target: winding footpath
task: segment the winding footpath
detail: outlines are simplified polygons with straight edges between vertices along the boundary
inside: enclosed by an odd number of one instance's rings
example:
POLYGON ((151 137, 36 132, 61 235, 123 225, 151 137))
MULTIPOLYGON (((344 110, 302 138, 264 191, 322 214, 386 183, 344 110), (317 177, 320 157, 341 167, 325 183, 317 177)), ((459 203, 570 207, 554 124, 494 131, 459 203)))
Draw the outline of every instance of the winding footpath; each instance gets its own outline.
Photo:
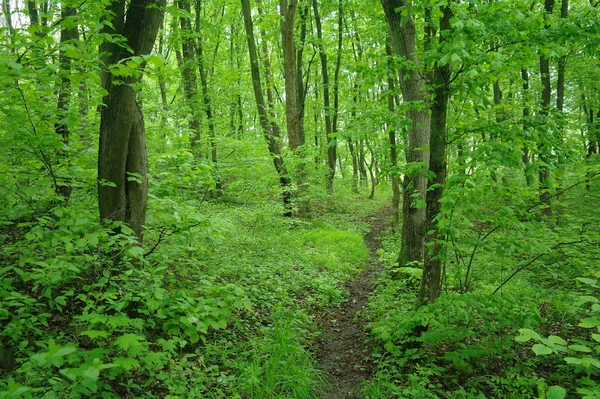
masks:
POLYGON ((320 394, 320 399, 362 399, 361 383, 369 378, 373 371, 373 367, 369 360, 370 349, 367 343, 367 333, 364 328, 364 321, 357 316, 367 305, 368 299, 373 291, 373 281, 381 269, 376 251, 382 246, 377 237, 387 229, 388 217, 391 212, 389 208, 384 208, 375 215, 371 216, 367 220, 371 226, 371 231, 363 238, 371 253, 368 266, 347 285, 349 294, 347 302, 326 315, 321 325, 326 332, 318 339, 320 364, 327 377, 329 387, 320 394))

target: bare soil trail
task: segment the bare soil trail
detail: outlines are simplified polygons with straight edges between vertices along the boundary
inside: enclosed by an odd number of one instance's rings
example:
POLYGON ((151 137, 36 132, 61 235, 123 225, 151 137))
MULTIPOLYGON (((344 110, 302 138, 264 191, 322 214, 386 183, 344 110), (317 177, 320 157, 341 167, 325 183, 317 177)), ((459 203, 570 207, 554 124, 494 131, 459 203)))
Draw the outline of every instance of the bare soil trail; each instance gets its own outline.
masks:
POLYGON ((370 250, 371 254, 368 266, 347 285, 349 295, 346 303, 326 314, 321 324, 325 332, 319 338, 317 343, 319 347, 318 357, 321 365, 327 376, 329 387, 319 394, 321 399, 361 399, 360 384, 371 376, 373 368, 369 361, 370 349, 367 343, 367 333, 364 328, 364 322, 359 318, 355 320, 357 313, 366 307, 368 298, 373 291, 373 282, 381 268, 376 251, 380 248, 381 244, 377 237, 386 231, 388 224, 388 218, 392 211, 388 206, 366 220, 371 226, 371 230, 364 238, 365 243, 370 250))

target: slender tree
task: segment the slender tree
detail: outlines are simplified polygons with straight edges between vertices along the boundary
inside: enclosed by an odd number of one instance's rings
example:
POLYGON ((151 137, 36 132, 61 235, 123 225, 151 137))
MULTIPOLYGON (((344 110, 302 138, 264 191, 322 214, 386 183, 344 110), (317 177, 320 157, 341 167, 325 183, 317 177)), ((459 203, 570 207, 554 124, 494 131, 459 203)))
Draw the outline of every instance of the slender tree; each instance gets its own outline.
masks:
POLYGON ((317 0, 313 0, 313 9, 318 40, 317 45, 321 62, 321 71, 323 83, 323 100, 325 116, 325 134, 327 146, 327 163, 328 167, 327 180, 327 190, 329 194, 333 194, 333 187, 336 170, 337 146, 337 140, 333 133, 332 116, 332 109, 330 101, 330 84, 328 68, 328 59, 324 48, 323 41, 322 24, 317 0))
MULTIPOLYGON (((66 24, 61 25, 60 41, 61 45, 59 51, 60 76, 58 93, 57 114, 58 120, 55 125, 55 132, 60 135, 64 146, 68 146, 70 132, 67 120, 67 115, 69 111, 69 104, 71 96, 71 57, 68 56, 65 50, 66 46, 73 45, 73 41, 78 39, 79 35, 78 30, 76 25, 72 27, 66 24)), ((72 186, 63 179, 55 187, 56 194, 60 195, 63 199, 65 203, 69 200, 72 190, 72 186)), ((76 12, 73 8, 63 3, 61 6, 61 18, 65 19, 76 12)), ((58 151, 60 158, 64 158, 64 152, 61 150, 58 151)), ((35 9, 35 3, 30 6, 30 10, 35 9)), ((37 20, 37 10, 34 14, 37 20)))
POLYGON ((279 176, 279 180, 282 188, 282 198, 284 206, 284 216, 292 216, 292 204, 291 181, 281 154, 275 133, 273 129, 273 121, 270 119, 264 98, 259 68, 259 60, 254 35, 254 31, 249 0, 241 0, 247 40, 249 52, 253 88, 259 117, 264 136, 275 168, 279 176))
MULTIPOLYGON (((539 159, 540 163, 538 172, 539 176, 539 200, 545 205, 542 209, 542 213, 547 216, 552 215, 552 210, 550 201, 551 197, 552 184, 549 165, 550 159, 550 146, 544 136, 540 137, 538 146, 539 152, 539 159)), ((543 124, 548 127, 548 121, 550 109, 552 89, 551 84, 551 79, 549 61, 546 56, 542 54, 539 59, 539 64, 540 78, 542 86, 540 115, 543 119, 543 124)), ((553 11, 554 4, 554 0, 545 0, 544 5, 544 10, 547 15, 545 17, 545 28, 548 29, 550 25, 548 20, 553 11)))
POLYGON ((185 94, 187 106, 189 110, 189 127, 193 136, 191 142, 191 146, 198 157, 202 157, 202 152, 200 148, 201 132, 200 110, 198 94, 196 66, 197 65, 196 50, 196 42, 194 38, 190 20, 191 12, 190 0, 178 0, 178 7, 186 12, 188 16, 180 17, 182 48, 181 57, 179 64, 182 76, 184 93, 185 94))

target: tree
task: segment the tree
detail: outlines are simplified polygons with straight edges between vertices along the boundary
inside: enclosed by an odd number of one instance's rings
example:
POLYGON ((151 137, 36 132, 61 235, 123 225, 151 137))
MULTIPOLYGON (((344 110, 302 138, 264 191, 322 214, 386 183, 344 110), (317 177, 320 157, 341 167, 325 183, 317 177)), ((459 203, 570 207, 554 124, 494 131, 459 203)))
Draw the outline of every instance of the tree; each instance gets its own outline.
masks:
POLYGON ((325 118, 324 116, 325 126, 325 134, 327 146, 327 163, 328 167, 327 180, 327 190, 329 194, 333 194, 333 187, 336 170, 337 144, 337 139, 334 135, 332 121, 332 109, 330 101, 330 85, 327 54, 325 52, 323 42, 322 24, 317 0, 313 0, 313 8, 318 40, 317 45, 321 62, 321 72, 323 83, 323 99, 325 118))
MULTIPOLYGON (((203 157, 200 148, 201 133, 200 112, 200 105, 198 97, 197 78, 196 68, 197 64, 196 55, 196 43, 194 38, 190 19, 186 16, 180 17, 182 41, 182 52, 176 51, 178 62, 182 77, 184 91, 189 112, 189 126, 193 136, 190 144, 199 158, 203 157)), ((178 0, 178 7, 191 16, 191 11, 190 0, 178 0)))
POLYGON ((107 94, 104 99, 104 106, 101 112, 98 160, 98 192, 100 219, 124 222, 130 227, 141 242, 143 238, 146 211, 148 182, 147 178, 148 168, 144 119, 136 100, 137 94, 135 86, 140 82, 144 64, 143 57, 151 53, 163 17, 166 0, 132 0, 126 9, 126 0, 114 0, 107 7, 103 31, 116 38, 117 35, 123 38, 123 42, 107 41, 100 48, 103 67, 102 76, 102 85, 107 94), (137 64, 136 70, 127 71, 126 76, 119 76, 112 68, 128 59, 137 64))
POLYGON ((427 148, 430 132, 430 118, 427 107, 425 93, 425 81, 423 75, 417 72, 419 63, 415 55, 416 51, 416 30, 410 5, 406 0, 381 0, 388 26, 393 53, 403 59, 402 66, 399 70, 399 77, 400 87, 405 104, 410 125, 408 129, 408 149, 406 153, 406 172, 403 183, 403 206, 402 239, 400 253, 398 261, 400 265, 409 264, 413 262, 422 262, 424 253, 423 246, 426 230, 425 196, 427 184, 426 173, 429 160, 429 152, 427 148))
POLYGON ((285 216, 292 216, 292 203, 291 180, 288 174, 277 140, 277 136, 274 131, 274 123, 269 116, 266 104, 264 98, 260 74, 258 62, 259 60, 254 35, 254 31, 249 0, 241 0, 243 14, 249 53, 252 78, 252 84, 261 126, 273 164, 278 174, 280 183, 282 190, 282 197, 285 216))
MULTIPOLYGON (((71 59, 66 51, 67 46, 73 46, 72 42, 78 39, 79 35, 77 25, 71 26, 64 21, 61 27, 59 57, 60 72, 61 76, 59 82, 57 111, 58 121, 55 125, 55 132, 61 137, 64 147, 68 145, 70 132, 68 122, 69 103, 71 96, 71 59)), ((59 181, 55 188, 56 194, 62 197, 65 204, 69 199, 72 189, 71 185, 67 183, 63 180, 59 181)), ((73 14, 75 10, 71 7, 63 3, 61 6, 61 18, 64 20, 73 14)), ((34 17, 32 17, 32 23, 37 24, 37 14, 34 1, 33 4, 29 4, 30 11, 34 17)), ((63 151, 59 149, 58 153, 64 155, 63 151)))
MULTIPOLYGON (((450 85, 451 65, 440 58, 435 61, 433 71, 432 88, 430 150, 429 171, 429 177, 426 198, 426 230, 424 259, 423 266, 423 277, 421 282, 420 299, 421 304, 433 301, 439 297, 441 290, 442 264, 444 232, 440 230, 438 223, 446 181, 446 143, 448 106, 450 95, 450 85)), ((448 34, 451 30, 450 23, 453 13, 449 4, 441 7, 442 15, 439 22, 439 41, 440 47, 439 52, 443 53, 442 47, 448 39, 448 34)), ((430 41, 434 37, 429 37, 425 39, 430 41)), ((432 33, 434 29, 430 29, 428 33, 432 33)))

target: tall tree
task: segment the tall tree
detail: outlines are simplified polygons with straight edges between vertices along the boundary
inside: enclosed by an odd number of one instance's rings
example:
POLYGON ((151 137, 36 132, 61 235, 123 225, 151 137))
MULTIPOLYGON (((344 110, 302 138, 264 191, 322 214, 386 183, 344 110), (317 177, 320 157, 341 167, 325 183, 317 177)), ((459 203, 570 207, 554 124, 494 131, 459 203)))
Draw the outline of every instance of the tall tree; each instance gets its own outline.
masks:
MULTIPOLYGON (((393 121, 387 128, 390 147, 391 179, 392 193, 392 231, 397 233, 399 225, 399 215, 400 195, 397 148, 396 129, 393 121)), ((395 112, 395 107, 396 73, 393 67, 392 56, 392 51, 390 43, 386 41, 386 53, 388 57, 390 70, 388 76, 388 92, 387 97, 388 109, 393 116, 395 112)))
POLYGON ((278 174, 281 187, 282 187, 282 198, 284 206, 284 216, 292 216, 292 204, 291 181, 289 176, 275 135, 273 129, 273 121, 270 119, 264 98, 259 68, 259 60, 254 35, 254 31, 251 13, 250 0, 241 0, 243 14, 249 53, 253 89, 261 126, 274 166, 278 174))
POLYGON ((143 235, 146 211, 148 182, 147 178, 148 168, 144 119, 136 100, 137 93, 134 87, 140 81, 144 63, 140 64, 138 71, 130 76, 115 77, 110 69, 131 56, 145 56, 151 52, 163 17, 166 0, 131 0, 126 10, 127 0, 114 0, 107 6, 103 32, 112 35, 119 35, 124 39, 128 49, 111 41, 106 41, 100 48, 103 67, 102 76, 102 85, 106 92, 100 122, 100 137, 98 159, 98 192, 100 219, 126 222, 141 242, 143 235))
MULTIPOLYGON (((423 268, 423 277, 421 282, 420 299, 421 305, 439 298, 441 290, 442 264, 444 232, 440 231, 438 224, 438 217, 441 211, 441 200, 443 196, 446 182, 446 138, 448 106, 450 95, 450 86, 451 64, 443 63, 438 59, 434 65, 432 84, 431 122, 429 172, 430 177, 428 184, 426 198, 426 226, 427 234, 425 238, 425 248, 423 268)), ((450 23, 453 13, 449 4, 440 7, 442 14, 439 23, 439 44, 442 49, 448 38, 448 34, 451 30, 450 23)))
MULTIPOLYGON (((207 118, 209 137, 211 152, 211 160, 214 168, 217 168, 218 158, 217 148, 215 134, 215 125, 208 84, 203 46, 203 37, 200 25, 202 2, 201 0, 196 0, 196 19, 195 23, 196 43, 195 42, 198 68, 201 80, 203 105, 207 118)), ((222 195, 222 184, 217 172, 214 178, 217 196, 222 195)))
MULTIPOLYGON (((78 39, 79 33, 76 25, 64 23, 61 26, 59 56, 60 76, 58 93, 57 114, 58 120, 55 125, 55 132, 60 135, 64 146, 68 145, 70 132, 68 122, 69 103, 71 96, 71 57, 67 56, 66 48, 73 45, 73 41, 78 39)), ((72 186, 63 179, 56 184, 55 192, 60 195, 66 203, 71 195, 72 186)), ((61 17, 63 20, 74 14, 75 9, 64 3, 61 3, 61 17)), ((32 23, 37 23, 37 10, 33 15, 35 15, 35 21, 32 16, 32 23)), ((30 10, 35 9, 35 2, 32 6, 30 3, 30 10)), ((63 150, 58 150, 59 155, 63 155, 63 150)))
POLYGON ((196 53, 196 43, 194 38, 190 20, 191 14, 191 9, 190 0, 178 0, 178 7, 188 14, 179 18, 181 26, 182 45, 181 60, 178 59, 183 81, 183 86, 187 104, 189 111, 189 127, 193 135, 191 145, 198 157, 202 157, 202 153, 200 149, 201 132, 200 111, 197 83, 196 64, 197 66, 196 53))
MULTIPOLYGON (((540 137, 538 146, 539 150, 539 159, 540 163, 538 172, 539 176, 539 200, 545 205, 542 209, 542 213, 548 216, 552 214, 552 210, 550 200, 551 196, 552 184, 549 165, 550 159, 550 146, 546 137, 540 137)), ((548 121, 550 111, 552 88, 549 61, 547 57, 542 54, 539 58, 539 64, 540 78, 542 86, 540 116, 542 116, 542 122, 544 126, 549 126, 548 121)), ((544 0, 544 10, 546 14, 544 17, 546 31, 550 25, 549 19, 553 11, 554 4, 554 0, 544 0)))
POLYGON ((408 129, 408 148, 406 154, 407 169, 403 183, 403 214, 401 247, 398 262, 402 265, 423 260, 423 246, 426 230, 425 194, 427 185, 426 172, 426 166, 429 161, 429 152, 427 148, 430 132, 430 118, 425 100, 425 82, 423 74, 417 72, 419 63, 415 55, 416 51, 416 30, 410 4, 407 0, 381 0, 388 26, 393 52, 404 59, 403 67, 399 68, 399 77, 400 87, 405 104, 408 108, 407 115, 410 121, 410 125, 408 129))
POLYGON ((329 194, 333 194, 333 187, 336 169, 337 145, 337 139, 333 136, 332 113, 332 109, 330 101, 330 84, 328 68, 328 62, 327 55, 324 48, 323 39, 322 24, 317 0, 313 0, 313 9, 318 40, 317 45, 321 62, 321 71, 323 83, 323 100, 325 116, 325 132, 327 147, 328 162, 327 184, 327 190, 329 194))

